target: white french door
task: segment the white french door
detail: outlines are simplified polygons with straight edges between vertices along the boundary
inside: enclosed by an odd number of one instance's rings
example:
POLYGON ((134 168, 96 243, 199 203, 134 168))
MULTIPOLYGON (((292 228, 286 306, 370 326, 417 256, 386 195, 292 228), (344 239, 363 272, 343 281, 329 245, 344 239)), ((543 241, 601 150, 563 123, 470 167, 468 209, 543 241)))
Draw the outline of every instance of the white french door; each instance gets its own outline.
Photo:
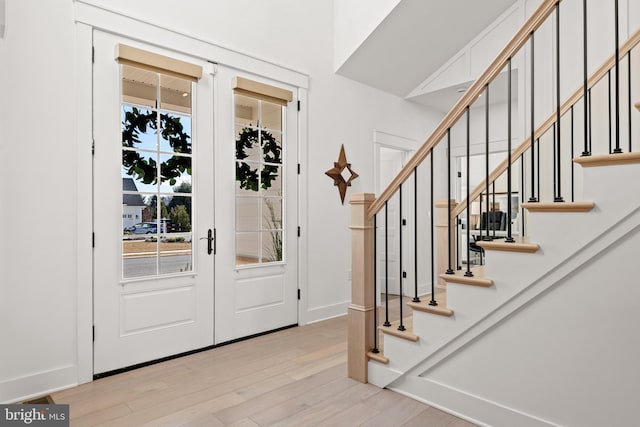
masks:
POLYGON ((287 326, 297 324, 298 300, 298 174, 297 111, 294 100, 281 102, 263 94, 233 88, 239 80, 251 82, 251 86, 266 87, 273 91, 295 93, 295 88, 279 83, 268 81, 230 68, 219 66, 215 76, 216 150, 215 156, 217 253, 216 257, 215 302, 216 344, 287 326))
POLYGON ((95 332, 94 355, 94 375, 208 346, 214 344, 214 255, 208 251, 213 242, 207 239, 209 230, 214 230, 213 111, 213 76, 207 73, 207 63, 147 46, 112 35, 94 31, 95 52, 93 101, 95 150, 94 163, 94 322, 95 332), (114 54, 121 44, 148 51, 168 59, 204 67, 205 73, 195 82, 165 72, 116 61, 114 54))

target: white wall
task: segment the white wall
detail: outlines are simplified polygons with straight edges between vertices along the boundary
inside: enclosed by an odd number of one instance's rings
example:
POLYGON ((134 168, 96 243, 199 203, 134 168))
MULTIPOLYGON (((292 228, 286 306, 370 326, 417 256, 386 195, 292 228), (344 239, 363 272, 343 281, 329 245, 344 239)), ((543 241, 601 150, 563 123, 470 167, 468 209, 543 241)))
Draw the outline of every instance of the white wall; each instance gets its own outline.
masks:
MULTIPOLYGON (((2 187, 2 200, 12 202, 0 210, 5 228, 1 247, 0 324, 5 325, 0 332, 0 401, 11 401, 89 379, 91 361, 77 355, 80 347, 91 346, 85 335, 77 342, 77 328, 91 328, 77 323, 77 314, 90 308, 77 305, 78 292, 86 292, 91 286, 77 260, 85 250, 82 241, 90 242, 90 234, 77 236, 78 223, 87 221, 76 213, 79 206, 85 206, 91 195, 84 184, 86 176, 76 177, 88 159, 78 160, 78 146, 88 142, 76 140, 76 121, 87 122, 85 112, 75 111, 75 82, 88 76, 74 76, 74 55, 79 39, 75 38, 74 7, 80 4, 69 0, 8 0, 7 7, 8 23, 6 37, 0 41, 0 109, 0 157, 4 159, 4 175, 12 179, 2 187)), ((95 0, 95 4, 308 74, 310 85, 303 111, 308 117, 306 136, 309 145, 302 165, 308 203, 302 232, 308 266, 301 279, 303 294, 301 323, 344 314, 351 293, 347 273, 350 267, 349 205, 341 206, 336 189, 323 173, 337 161, 340 145, 344 144, 348 160, 360 175, 347 194, 374 191, 372 134, 373 128, 423 141, 438 116, 421 107, 333 74, 333 8, 330 1, 301 2, 296 0, 254 1, 182 1, 176 14, 176 3, 168 0, 95 0)))
POLYGON ((343 64, 397 5, 401 0, 333 0, 334 10, 334 70, 339 69, 343 64))
POLYGON ((71 1, 12 1, 6 1, 7 29, 4 39, 0 40, 0 157, 3 161, 3 173, 6 179, 0 193, 3 201, 0 220, 3 225, 3 238, 0 244, 0 333, 0 402, 76 382, 76 342, 76 204, 79 197, 90 198, 90 194, 78 195, 76 191, 76 161, 74 83, 74 30, 71 1))

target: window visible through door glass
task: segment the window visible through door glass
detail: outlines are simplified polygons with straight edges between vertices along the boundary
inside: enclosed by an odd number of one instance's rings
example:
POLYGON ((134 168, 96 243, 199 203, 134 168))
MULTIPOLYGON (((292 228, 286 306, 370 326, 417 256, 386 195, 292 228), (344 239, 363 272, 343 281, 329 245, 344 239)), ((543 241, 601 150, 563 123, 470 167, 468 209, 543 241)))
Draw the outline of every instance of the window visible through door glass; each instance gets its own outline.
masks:
POLYGON ((123 200, 122 231, 122 275, 124 279, 193 271, 192 242, 192 117, 193 84, 189 81, 125 65, 121 65, 122 85, 122 192, 123 200))
POLYGON ((285 134, 283 134, 285 115, 285 110, 281 105, 269 102, 246 95, 235 94, 235 136, 236 154, 235 158, 236 188, 236 266, 243 266, 284 261, 285 252, 283 234, 284 225, 283 210, 283 202, 285 195, 285 190, 282 184, 285 171, 283 166, 285 134))

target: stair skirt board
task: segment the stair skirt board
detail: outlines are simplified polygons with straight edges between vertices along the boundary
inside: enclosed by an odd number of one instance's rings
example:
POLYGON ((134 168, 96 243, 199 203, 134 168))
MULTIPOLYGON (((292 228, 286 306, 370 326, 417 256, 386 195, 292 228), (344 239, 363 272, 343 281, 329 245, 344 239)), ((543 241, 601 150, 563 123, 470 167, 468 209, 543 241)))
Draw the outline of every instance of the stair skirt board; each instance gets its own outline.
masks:
MULTIPOLYGON (((369 363, 369 382, 380 387, 399 388, 405 377, 427 375, 428 371, 452 355, 462 350, 469 344, 504 321, 508 319, 511 314, 534 302, 536 298, 573 273, 594 258, 636 229, 640 227, 640 207, 638 207, 593 240, 565 259, 558 259, 556 266, 538 278, 482 317, 466 325, 444 343, 423 356, 421 360, 409 368, 400 370, 395 365, 390 368, 376 363, 369 363)), ((393 365, 394 357, 393 350, 386 353, 393 365)), ((408 345, 415 345, 423 342, 413 343, 402 340, 408 345)))
POLYGON ((423 377, 407 377, 399 380, 398 384, 387 388, 393 391, 429 405, 472 423, 481 426, 492 426, 545 427, 558 426, 555 423, 498 403, 423 377))

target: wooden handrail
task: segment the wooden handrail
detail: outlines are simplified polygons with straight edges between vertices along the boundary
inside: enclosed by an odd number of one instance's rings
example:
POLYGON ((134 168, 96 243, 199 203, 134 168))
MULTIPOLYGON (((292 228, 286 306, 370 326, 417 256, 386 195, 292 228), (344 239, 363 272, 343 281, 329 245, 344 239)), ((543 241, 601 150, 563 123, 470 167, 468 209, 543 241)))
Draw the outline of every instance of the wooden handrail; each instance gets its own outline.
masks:
MULTIPOLYGON (((605 61, 588 80, 587 87, 590 89, 602 79, 613 66, 615 63, 615 53, 605 61)), ((583 87, 581 86, 561 105, 561 115, 566 114, 570 109, 583 95, 583 87)), ((552 127, 556 120, 556 113, 554 112, 537 128, 534 135, 534 139, 539 138, 552 127)), ((625 42, 620 48, 620 57, 624 56, 640 42, 640 29, 634 35, 625 42)), ((529 149, 531 144, 531 137, 527 137, 516 149, 512 151, 512 165, 529 149)), ((501 176, 507 169, 508 160, 505 159, 492 171, 489 177, 489 182, 491 183, 501 176)), ((483 192, 486 187, 486 180, 483 180, 474 190, 469 193, 470 200, 474 200, 483 192)), ((463 199, 452 212, 451 217, 454 218, 466 210, 466 199, 463 199)))
POLYGON ((432 133, 370 207, 368 211, 369 217, 373 217, 395 193, 401 184, 405 182, 433 149, 446 135, 448 129, 452 127, 464 113, 467 106, 471 105, 484 90, 485 86, 489 84, 502 70, 506 64, 508 59, 514 56, 527 41, 531 33, 539 28, 561 0, 543 0, 543 2, 489 66, 457 102, 432 133))

